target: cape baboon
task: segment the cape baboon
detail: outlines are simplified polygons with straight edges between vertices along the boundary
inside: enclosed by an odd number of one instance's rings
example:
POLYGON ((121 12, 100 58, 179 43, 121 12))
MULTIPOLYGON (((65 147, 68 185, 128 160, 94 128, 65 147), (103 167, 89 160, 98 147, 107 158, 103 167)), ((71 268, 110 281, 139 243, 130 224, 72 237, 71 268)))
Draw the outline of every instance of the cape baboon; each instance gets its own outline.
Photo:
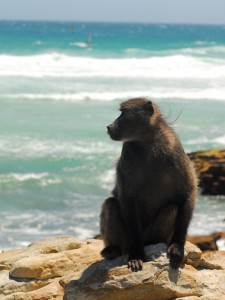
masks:
POLYGON ((120 106, 121 114, 111 125, 107 126, 108 133, 113 140, 123 142, 122 152, 117 164, 115 186, 112 192, 113 196, 105 200, 103 204, 100 219, 100 228, 105 247, 100 254, 107 259, 112 259, 123 254, 128 254, 128 266, 133 271, 141 270, 145 259, 144 246, 162 242, 168 245, 168 255, 172 268, 178 268, 182 262, 184 254, 184 245, 188 226, 192 216, 197 192, 197 181, 195 172, 191 162, 185 153, 177 136, 163 117, 156 105, 144 98, 137 98, 123 102, 120 106))

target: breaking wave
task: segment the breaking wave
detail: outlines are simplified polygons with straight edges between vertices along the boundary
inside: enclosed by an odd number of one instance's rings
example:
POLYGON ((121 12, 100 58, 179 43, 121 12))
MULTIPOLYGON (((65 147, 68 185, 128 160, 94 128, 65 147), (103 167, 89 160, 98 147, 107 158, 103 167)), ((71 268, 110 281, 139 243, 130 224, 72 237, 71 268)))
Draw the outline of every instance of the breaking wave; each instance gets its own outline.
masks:
POLYGON ((148 78, 200 78, 204 79, 211 78, 218 78, 225 79, 225 70, 224 59, 218 59, 197 57, 181 54, 165 56, 155 56, 147 58, 112 58, 104 59, 88 57, 83 57, 71 56, 59 53, 46 54, 27 56, 22 56, 0 55, 0 76, 12 76, 39 77, 120 77, 131 77, 135 78, 139 77, 148 78))

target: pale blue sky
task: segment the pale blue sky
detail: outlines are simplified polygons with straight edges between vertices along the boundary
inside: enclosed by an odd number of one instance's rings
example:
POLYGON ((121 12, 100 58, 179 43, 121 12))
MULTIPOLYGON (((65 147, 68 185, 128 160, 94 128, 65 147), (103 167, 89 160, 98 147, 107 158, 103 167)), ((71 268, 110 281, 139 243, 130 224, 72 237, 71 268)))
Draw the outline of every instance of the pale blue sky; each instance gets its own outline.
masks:
POLYGON ((169 23, 225 24, 225 0, 109 0, 23 0, 0 0, 0 20, 46 20, 91 21, 131 22, 146 22, 169 23))

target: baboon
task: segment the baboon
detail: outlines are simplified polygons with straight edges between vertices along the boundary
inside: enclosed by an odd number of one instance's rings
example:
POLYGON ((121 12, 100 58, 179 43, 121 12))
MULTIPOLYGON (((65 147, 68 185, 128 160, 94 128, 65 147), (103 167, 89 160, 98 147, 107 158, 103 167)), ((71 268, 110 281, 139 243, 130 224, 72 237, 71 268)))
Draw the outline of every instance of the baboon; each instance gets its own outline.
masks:
POLYGON ((105 246, 101 253, 104 258, 111 259, 121 255, 128 254, 128 267, 134 272, 142 269, 145 258, 144 246, 162 242, 168 245, 167 253, 172 268, 178 268, 182 262, 184 255, 184 247, 188 226, 192 216, 197 194, 197 178, 191 162, 185 152, 176 134, 168 124, 157 106, 147 99, 143 98, 136 98, 123 102, 120 106, 121 115, 111 124, 107 127, 109 136, 114 140, 123 142, 122 152, 117 164, 115 186, 112 192, 112 196, 103 202, 100 218, 100 230, 105 246))

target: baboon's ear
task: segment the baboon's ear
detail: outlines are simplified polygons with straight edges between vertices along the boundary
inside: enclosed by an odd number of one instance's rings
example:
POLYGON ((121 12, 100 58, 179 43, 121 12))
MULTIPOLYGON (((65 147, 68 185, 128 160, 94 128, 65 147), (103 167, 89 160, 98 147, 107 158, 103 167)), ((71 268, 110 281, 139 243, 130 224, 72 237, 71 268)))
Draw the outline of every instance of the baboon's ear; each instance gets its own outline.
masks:
POLYGON ((148 101, 144 106, 147 111, 148 109, 148 112, 152 115, 154 113, 154 109, 151 101, 148 101))

